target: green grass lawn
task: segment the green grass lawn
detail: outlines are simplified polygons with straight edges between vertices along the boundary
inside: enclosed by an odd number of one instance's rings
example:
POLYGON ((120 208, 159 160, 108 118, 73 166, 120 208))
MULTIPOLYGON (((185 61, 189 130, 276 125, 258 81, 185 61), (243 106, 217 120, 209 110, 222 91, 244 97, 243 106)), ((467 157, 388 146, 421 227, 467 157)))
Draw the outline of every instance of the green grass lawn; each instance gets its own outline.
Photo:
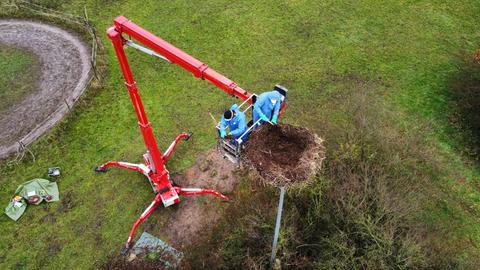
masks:
MULTIPOLYGON (((62 3, 40 1, 53 8, 81 16, 85 5, 105 44, 109 72, 102 86, 89 89, 80 103, 65 120, 31 147, 37 158, 35 162, 27 159, 17 165, 6 160, 0 163, 0 200, 5 206, 19 184, 35 177, 44 177, 49 166, 60 166, 64 174, 58 181, 62 202, 30 207, 16 224, 4 215, 0 217, 0 269, 84 269, 99 268, 113 255, 119 252, 134 221, 154 195, 145 179, 137 173, 112 169, 106 174, 94 175, 94 166, 108 160, 141 161, 144 146, 114 51, 104 32, 117 15, 123 15, 204 62, 250 91, 259 93, 280 82, 290 88, 289 105, 282 121, 307 127, 326 139, 328 161, 324 172, 309 190, 288 195, 279 257, 288 260, 293 254, 307 258, 308 265, 323 269, 374 266, 379 268, 427 266, 473 268, 478 261, 480 238, 480 170, 473 158, 463 155, 461 149, 464 145, 456 140, 461 131, 451 126, 449 104, 452 83, 480 45, 478 26, 480 6, 477 1, 260 1, 115 1, 73 0, 62 3), (329 210, 329 188, 342 179, 335 168, 360 168, 364 161, 370 165, 386 164, 382 173, 393 187, 398 179, 403 179, 393 191, 391 205, 405 202, 418 208, 410 217, 421 230, 430 253, 448 254, 449 263, 412 264, 400 257, 379 261, 360 252, 348 254, 354 265, 341 265, 350 247, 341 226, 349 223, 329 210), (324 246, 334 241, 337 249, 297 249, 300 244, 324 246), (321 228, 337 227, 336 241, 321 228), (296 235, 309 234, 308 243, 296 243, 296 235), (417 188, 408 193, 404 186, 417 188)), ((189 142, 180 144, 168 162, 169 172, 179 172, 190 166, 200 152, 212 149, 215 144, 215 134, 208 111, 218 115, 235 100, 176 66, 169 65, 127 49, 132 69, 160 147, 164 150, 179 132, 190 130, 195 134, 189 142)), ((248 201, 251 185, 247 179, 239 188, 230 214, 214 229, 223 234, 225 240, 217 249, 212 246, 187 251, 187 260, 199 261, 213 259, 220 267, 231 268, 251 259, 261 265, 265 263, 273 230, 268 216, 263 216, 260 231, 264 241, 245 241, 252 235, 242 228, 252 225, 243 219, 262 207, 269 213, 274 213, 275 196, 256 195, 248 201), (259 242, 265 254, 257 254, 259 242), (210 252, 220 255, 223 260, 210 256, 210 252)), ((146 223, 162 225, 163 210, 157 210, 146 223)), ((367 216, 352 222, 359 228, 375 220, 367 216)), ((372 253, 381 250, 377 241, 380 237, 373 237, 372 253)), ((384 231, 368 230, 364 233, 374 235, 384 231)))
POLYGON ((0 112, 19 101, 30 92, 36 89, 36 85, 39 75, 38 68, 39 70, 39 65, 37 57, 31 52, 5 45, 0 43, 0 61, 2 69, 2 76, 0 76, 0 112))

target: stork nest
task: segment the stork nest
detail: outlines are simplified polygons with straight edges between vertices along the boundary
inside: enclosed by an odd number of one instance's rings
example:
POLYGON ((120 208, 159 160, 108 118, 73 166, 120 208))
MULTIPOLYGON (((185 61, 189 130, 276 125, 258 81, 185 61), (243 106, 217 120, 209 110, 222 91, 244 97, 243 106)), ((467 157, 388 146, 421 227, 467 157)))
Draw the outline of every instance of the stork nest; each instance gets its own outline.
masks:
POLYGON ((316 135, 305 128, 293 126, 288 124, 281 124, 274 126, 265 124, 252 134, 245 148, 245 162, 259 177, 265 183, 270 184, 278 187, 282 186, 287 187, 299 186, 311 180, 320 168, 325 157, 325 152, 322 144, 323 140, 316 135))

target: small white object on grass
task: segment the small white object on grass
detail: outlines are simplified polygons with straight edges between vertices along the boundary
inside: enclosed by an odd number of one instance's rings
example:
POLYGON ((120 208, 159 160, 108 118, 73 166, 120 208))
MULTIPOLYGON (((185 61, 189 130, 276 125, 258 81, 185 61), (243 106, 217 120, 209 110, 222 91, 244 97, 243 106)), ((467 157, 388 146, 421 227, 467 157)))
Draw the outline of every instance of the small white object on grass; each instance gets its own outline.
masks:
POLYGON ((60 174, 60 168, 58 167, 52 167, 48 169, 48 175, 54 177, 60 176, 61 172, 60 174))

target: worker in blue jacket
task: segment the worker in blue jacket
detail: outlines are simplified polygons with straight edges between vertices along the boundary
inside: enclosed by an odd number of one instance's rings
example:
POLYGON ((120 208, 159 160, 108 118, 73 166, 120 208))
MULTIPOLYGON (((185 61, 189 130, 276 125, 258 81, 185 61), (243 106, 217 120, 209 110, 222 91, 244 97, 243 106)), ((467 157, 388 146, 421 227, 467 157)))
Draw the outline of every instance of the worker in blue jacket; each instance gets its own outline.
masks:
MULTIPOLYGON (((226 129, 228 125, 229 130, 228 135, 232 136, 236 139, 240 138, 247 130, 246 117, 244 113, 240 111, 237 104, 233 104, 229 110, 225 111, 220 123, 220 135, 223 139, 227 134, 226 129)), ((244 142, 248 139, 246 134, 242 139, 244 142)))
POLYGON ((275 124, 277 123, 278 114, 283 102, 285 97, 277 91, 275 89, 274 91, 266 92, 259 95, 254 105, 253 116, 253 123, 257 123, 257 120, 261 119, 258 125, 260 125, 265 122, 270 121, 275 124))

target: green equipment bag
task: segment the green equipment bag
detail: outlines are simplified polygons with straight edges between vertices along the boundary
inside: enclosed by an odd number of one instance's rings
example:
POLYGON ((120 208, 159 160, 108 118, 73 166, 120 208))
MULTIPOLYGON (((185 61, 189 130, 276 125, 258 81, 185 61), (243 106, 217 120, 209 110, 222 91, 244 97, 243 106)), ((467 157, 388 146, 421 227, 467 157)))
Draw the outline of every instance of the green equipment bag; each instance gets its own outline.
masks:
POLYGON ((5 210, 6 215, 12 219, 16 221, 21 217, 25 210, 28 203, 37 205, 45 200, 47 202, 59 201, 59 193, 57 183, 53 182, 43 179, 34 179, 20 185, 15 192, 15 195, 9 203, 5 210))

